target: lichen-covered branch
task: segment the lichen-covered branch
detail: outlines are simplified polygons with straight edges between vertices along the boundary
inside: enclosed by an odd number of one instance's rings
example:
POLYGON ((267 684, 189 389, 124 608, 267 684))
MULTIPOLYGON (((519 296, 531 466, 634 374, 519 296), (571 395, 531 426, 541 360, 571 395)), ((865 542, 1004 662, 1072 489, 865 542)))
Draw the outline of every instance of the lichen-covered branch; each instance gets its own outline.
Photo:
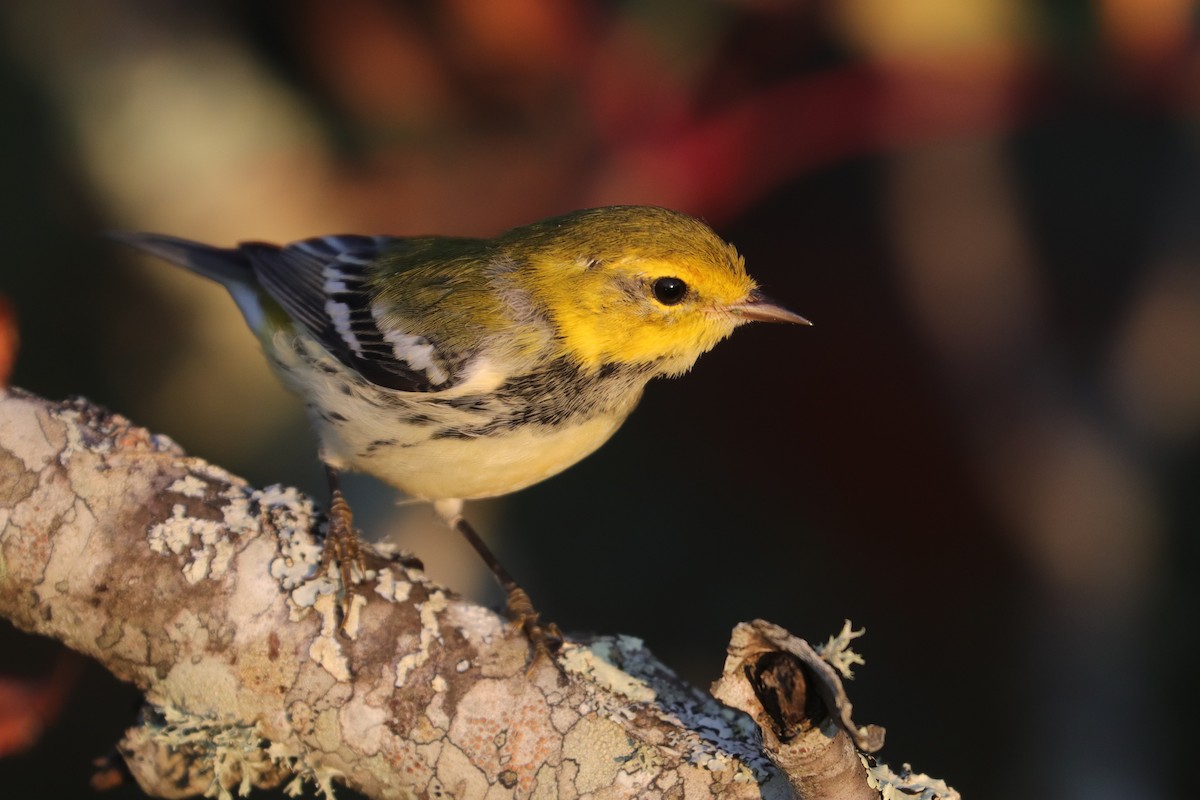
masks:
MULTIPOLYGON (((798 773, 807 768, 779 756, 792 735, 775 729, 763 740, 751 718, 683 684, 630 637, 567 642, 557 664, 531 659, 526 639, 509 633, 502 618, 425 579, 414 559, 375 555, 343 622, 334 580, 317 574, 321 548, 312 535, 321 522, 309 500, 291 488, 256 489, 219 468, 187 456, 173 443, 81 400, 55 404, 12 389, 0 393, 0 616, 89 655, 145 692, 146 708, 118 748, 142 788, 156 797, 227 796, 257 787, 285 786, 296 793, 308 782, 329 796, 340 781, 373 798, 792 797, 836 797, 798 773)), ((850 708, 829 707, 804 747, 831 750, 840 778, 873 796, 890 791, 844 741, 850 708)), ((764 697, 751 681, 767 673, 745 668, 765 653, 797 649, 786 632, 762 622, 751 624, 755 643, 735 639, 723 685, 727 696, 764 697)))

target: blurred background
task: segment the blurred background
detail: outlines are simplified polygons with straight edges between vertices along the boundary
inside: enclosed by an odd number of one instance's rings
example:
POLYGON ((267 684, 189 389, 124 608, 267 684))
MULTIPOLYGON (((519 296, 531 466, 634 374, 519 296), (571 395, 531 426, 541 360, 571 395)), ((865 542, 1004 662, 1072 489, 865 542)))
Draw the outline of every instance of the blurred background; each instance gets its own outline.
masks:
MULTIPOLYGON (((568 631, 633 634, 700 687, 717 677, 731 626, 761 616, 817 643, 849 619, 869 632, 858 644, 867 661, 851 687, 857 718, 889 729, 883 759, 943 777, 970 799, 1189 797, 1198 660, 1196 569, 1200 515, 1200 56, 1196 5, 1185 0, 580 0, 223 0, 6 0, 0 7, 0 292, 15 307, 22 341, 13 383, 52 398, 82 393, 259 484, 288 482, 326 496, 301 408, 276 384, 227 295, 214 285, 106 242, 105 229, 155 230, 222 244, 340 232, 484 235, 575 208, 614 203, 657 203, 704 217, 740 249, 768 293, 815 322, 813 329, 743 329, 680 380, 653 383, 640 409, 606 448, 556 479, 468 511, 546 615, 568 631)), ((92 667, 2 627, 0 657, 10 709, 65 705, 64 716, 27 749, 10 726, 0 775, 5 797, 90 797, 89 768, 131 722, 138 695, 92 667)), ((500 601, 472 553, 419 506, 396 508, 394 491, 363 478, 350 488, 366 536, 397 540, 464 595, 500 601)), ((139 797, 128 785, 108 796, 139 797)))

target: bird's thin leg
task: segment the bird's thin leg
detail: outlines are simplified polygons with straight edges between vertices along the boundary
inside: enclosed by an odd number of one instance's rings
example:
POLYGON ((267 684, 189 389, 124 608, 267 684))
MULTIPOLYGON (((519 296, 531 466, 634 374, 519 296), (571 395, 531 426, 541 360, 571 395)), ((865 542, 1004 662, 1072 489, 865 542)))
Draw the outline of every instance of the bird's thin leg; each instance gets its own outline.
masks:
POLYGON ((329 521, 322 552, 320 572, 324 574, 332 561, 337 560, 342 587, 344 609, 348 607, 352 592, 353 580, 353 569, 356 565, 361 573, 365 573, 365 563, 360 543, 352 525, 353 518, 351 510, 342 492, 337 471, 328 465, 324 465, 330 490, 329 521))
POLYGON ((456 504, 438 505, 438 509, 449 526, 458 531, 477 552, 502 588, 506 595, 506 611, 514 626, 521 630, 534 647, 535 656, 543 655, 549 658, 561 648, 563 641, 562 635, 555 623, 539 624, 539 615, 525 590, 521 588, 474 529, 459 512, 461 504, 456 504))

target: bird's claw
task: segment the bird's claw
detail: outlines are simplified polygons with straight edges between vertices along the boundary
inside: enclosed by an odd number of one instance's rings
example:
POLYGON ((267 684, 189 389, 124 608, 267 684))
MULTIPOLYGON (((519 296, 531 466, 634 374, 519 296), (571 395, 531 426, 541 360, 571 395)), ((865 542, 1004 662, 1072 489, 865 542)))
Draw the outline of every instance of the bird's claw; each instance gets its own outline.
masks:
POLYGON ((356 567, 360 576, 366 573, 364 550, 352 524, 353 518, 351 511, 340 491, 335 491, 330 505, 328 526, 323 545, 322 556, 318 574, 325 574, 336 560, 338 569, 340 604, 343 628, 348 618, 355 594, 354 586, 357 582, 355 572, 356 567))
POLYGON ((552 622, 544 624, 539 622, 540 615, 535 609, 526 592, 518 586, 509 589, 506 607, 507 615, 510 620, 510 630, 521 634, 529 641, 533 649, 533 654, 529 665, 531 670, 544 659, 556 667, 562 676, 562 668, 555 656, 560 652, 564 642, 564 638, 557 625, 552 622))

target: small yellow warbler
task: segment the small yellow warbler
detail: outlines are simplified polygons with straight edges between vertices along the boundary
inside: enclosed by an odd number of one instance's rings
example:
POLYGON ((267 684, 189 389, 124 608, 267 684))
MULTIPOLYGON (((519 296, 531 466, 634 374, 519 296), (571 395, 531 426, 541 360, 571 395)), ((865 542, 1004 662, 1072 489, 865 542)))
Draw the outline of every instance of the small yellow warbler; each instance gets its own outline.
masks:
POLYGON ((656 207, 614 206, 579 211, 510 230, 494 238, 325 236, 283 246, 247 242, 229 250, 156 234, 123 234, 118 238, 221 283, 230 291, 282 381, 303 398, 318 435, 333 494, 325 560, 338 559, 344 585, 350 582, 350 562, 360 558, 349 510, 338 487, 337 470, 362 470, 435 505, 440 515, 478 548, 509 593, 509 611, 542 649, 547 636, 528 600, 461 517, 462 500, 507 494, 554 475, 600 447, 631 412, 651 377, 679 375, 739 325, 754 320, 808 324, 805 319, 766 300, 745 270, 742 257, 702 222, 680 213, 656 207))

